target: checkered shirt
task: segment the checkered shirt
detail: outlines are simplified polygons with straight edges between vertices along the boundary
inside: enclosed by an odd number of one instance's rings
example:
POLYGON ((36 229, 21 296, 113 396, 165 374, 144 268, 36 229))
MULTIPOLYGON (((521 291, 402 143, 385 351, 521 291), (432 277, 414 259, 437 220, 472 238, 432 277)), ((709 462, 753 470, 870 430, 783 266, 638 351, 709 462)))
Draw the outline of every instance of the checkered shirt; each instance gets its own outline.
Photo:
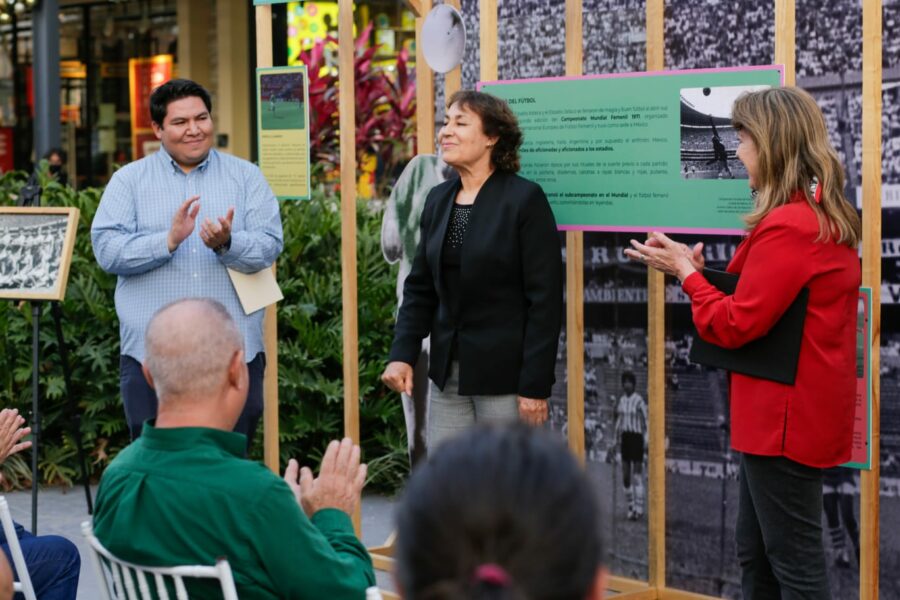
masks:
POLYGON ((155 153, 123 167, 114 174, 105 190, 91 228, 93 250, 99 265, 106 271, 118 276, 114 302, 120 323, 121 353, 142 362, 144 358, 145 329, 155 312, 168 303, 186 297, 208 297, 221 302, 235 320, 243 335, 248 362, 264 349, 262 326, 264 310, 245 315, 225 267, 246 273, 252 273, 271 266, 283 248, 283 235, 278 202, 259 169, 249 162, 212 149, 205 161, 186 174, 163 148, 155 153), (200 207, 194 231, 172 254, 167 250, 167 238, 175 212, 185 200, 198 194, 200 207), (216 224, 218 216, 225 216, 232 205, 235 209, 230 249, 220 256, 205 246, 199 235, 200 225, 207 217, 216 224))

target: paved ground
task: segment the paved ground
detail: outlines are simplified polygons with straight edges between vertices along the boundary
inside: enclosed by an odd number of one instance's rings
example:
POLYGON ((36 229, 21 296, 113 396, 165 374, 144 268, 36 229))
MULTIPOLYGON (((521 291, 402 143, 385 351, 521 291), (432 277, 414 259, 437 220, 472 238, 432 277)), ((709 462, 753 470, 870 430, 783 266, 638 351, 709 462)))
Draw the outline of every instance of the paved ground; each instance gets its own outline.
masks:
MULTIPOLYGON (((83 488, 76 487, 70 489, 54 488, 42 489, 39 495, 38 514, 38 535, 54 534, 63 536, 71 540, 78 546, 82 559, 82 566, 79 587, 78 600, 95 600, 99 598, 98 583, 90 565, 87 547, 80 530, 81 523, 89 518, 83 488)), ((394 500, 378 496, 366 496, 363 501, 362 510, 362 524, 363 542, 369 547, 380 545, 384 542, 393 529, 393 516, 394 500)), ((31 492, 13 492, 6 495, 13 519, 27 528, 31 528, 31 492)), ((387 589, 393 589, 390 577, 384 573, 377 573, 379 585, 387 589)))

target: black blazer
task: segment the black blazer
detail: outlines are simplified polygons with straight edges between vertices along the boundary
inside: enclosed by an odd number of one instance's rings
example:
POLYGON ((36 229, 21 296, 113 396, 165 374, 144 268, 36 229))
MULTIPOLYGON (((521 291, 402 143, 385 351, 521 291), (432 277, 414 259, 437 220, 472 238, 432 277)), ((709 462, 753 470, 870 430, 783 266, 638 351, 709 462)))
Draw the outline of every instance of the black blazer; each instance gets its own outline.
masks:
POLYGON ((410 272, 406 279, 389 360, 416 365, 424 338, 431 334, 429 378, 442 390, 449 374, 453 336, 458 335, 459 387, 460 395, 492 395, 515 394, 531 398, 550 398, 562 317, 563 275, 560 239, 551 209, 541 186, 517 175, 497 170, 488 178, 477 195, 468 224, 461 256, 459 323, 454 323, 442 277, 441 255, 453 203, 462 183, 457 176, 432 188, 422 213, 420 242, 410 272))

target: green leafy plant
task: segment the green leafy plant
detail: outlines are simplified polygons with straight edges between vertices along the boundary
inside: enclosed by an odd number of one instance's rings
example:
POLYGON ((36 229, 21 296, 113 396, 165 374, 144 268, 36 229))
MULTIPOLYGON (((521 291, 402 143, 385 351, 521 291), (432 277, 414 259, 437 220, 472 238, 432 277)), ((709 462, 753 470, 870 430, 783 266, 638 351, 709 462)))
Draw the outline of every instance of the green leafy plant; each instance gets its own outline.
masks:
MULTIPOLYGON (((278 264, 278 277, 286 298, 291 299, 279 309, 279 376, 281 447, 282 463, 291 457, 319 457, 328 440, 343 436, 343 385, 340 211, 337 199, 319 195, 307 203, 285 205, 282 210, 286 245, 278 264)), ((365 461, 401 452, 403 459, 394 461, 390 467, 370 474, 371 485, 383 489, 395 489, 407 470, 405 429, 399 397, 386 389, 379 380, 391 343, 395 293, 396 270, 386 264, 380 250, 380 212, 374 212, 369 205, 361 204, 357 210, 358 318, 360 413, 360 429, 365 461)))

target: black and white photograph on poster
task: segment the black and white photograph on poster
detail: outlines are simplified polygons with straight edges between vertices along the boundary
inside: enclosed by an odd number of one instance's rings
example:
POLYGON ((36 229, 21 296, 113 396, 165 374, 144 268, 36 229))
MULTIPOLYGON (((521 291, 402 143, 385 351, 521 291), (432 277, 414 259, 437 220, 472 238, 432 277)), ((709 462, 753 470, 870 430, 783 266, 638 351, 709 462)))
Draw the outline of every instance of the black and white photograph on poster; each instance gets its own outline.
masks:
POLYGON ((731 122, 732 105, 741 94, 764 89, 768 86, 720 86, 718 87, 686 88, 680 89, 681 171, 684 179, 744 179, 748 177, 746 169, 736 156, 738 136, 731 122))
POLYGON ((78 217, 78 209, 40 208, 0 208, 0 298, 61 300, 64 296, 67 276, 71 259, 78 217))

